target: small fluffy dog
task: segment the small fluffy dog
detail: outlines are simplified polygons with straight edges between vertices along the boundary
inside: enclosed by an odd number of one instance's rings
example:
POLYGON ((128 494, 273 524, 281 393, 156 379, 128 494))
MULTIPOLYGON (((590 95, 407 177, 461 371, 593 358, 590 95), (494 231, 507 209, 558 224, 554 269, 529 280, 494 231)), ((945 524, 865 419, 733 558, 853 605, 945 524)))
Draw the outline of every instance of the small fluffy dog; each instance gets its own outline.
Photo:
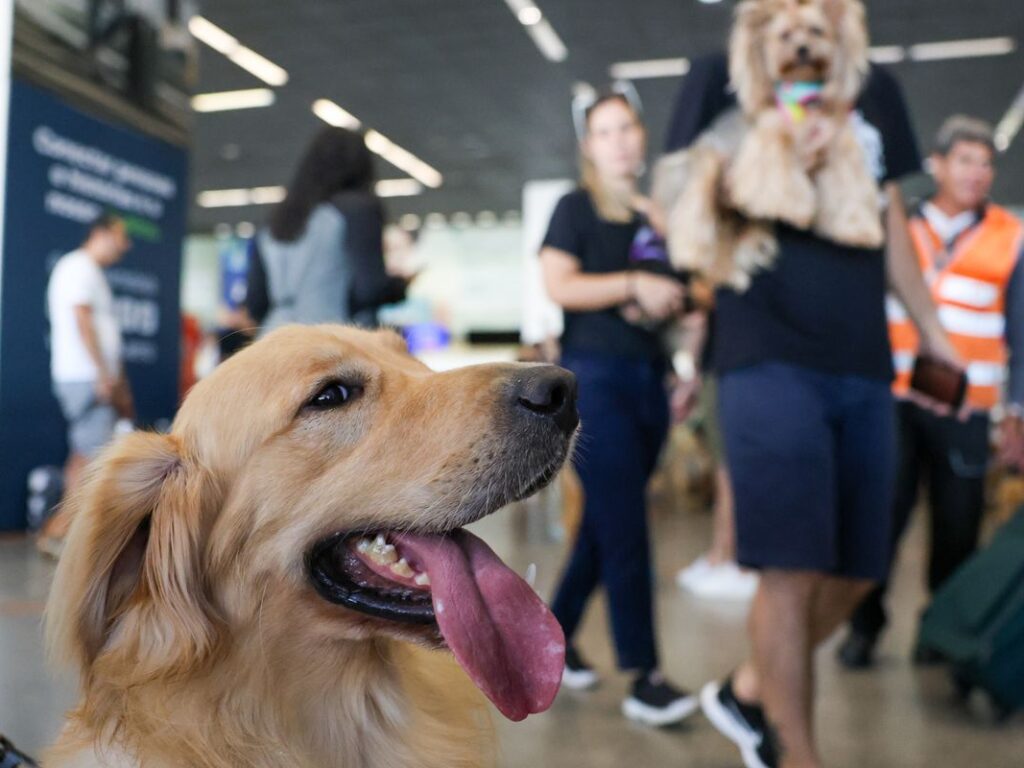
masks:
POLYGON ((665 157, 659 167, 655 196, 668 213, 670 254, 678 266, 701 272, 717 284, 727 284, 741 290, 748 287, 752 271, 771 265, 777 250, 770 223, 779 221, 846 245, 877 248, 883 240, 878 189, 856 135, 853 108, 868 69, 864 8, 858 0, 745 0, 738 5, 729 50, 730 77, 740 108, 721 117, 689 150, 665 157))
POLYGON ((578 423, 573 376, 555 366, 485 365, 437 374, 410 356, 396 334, 331 326, 283 327, 226 362, 191 391, 168 435, 137 433, 123 438, 101 458, 74 508, 74 520, 47 605, 46 626, 51 653, 78 668, 82 697, 44 763, 52 768, 272 768, 478 766, 493 758, 482 699, 446 655, 414 648, 448 648, 476 686, 508 717, 517 720, 548 708, 560 683, 565 645, 559 625, 531 588, 463 526, 537 490, 555 476, 571 449, 578 423))

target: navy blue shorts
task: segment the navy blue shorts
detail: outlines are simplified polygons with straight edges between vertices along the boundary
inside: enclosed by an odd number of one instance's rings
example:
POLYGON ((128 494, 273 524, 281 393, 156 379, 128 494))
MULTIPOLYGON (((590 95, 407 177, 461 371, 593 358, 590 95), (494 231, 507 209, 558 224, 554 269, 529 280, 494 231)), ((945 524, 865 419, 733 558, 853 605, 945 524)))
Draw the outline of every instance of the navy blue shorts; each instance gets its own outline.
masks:
POLYGON ((861 579, 882 580, 888 572, 891 531, 891 506, 895 469, 894 405, 888 383, 877 380, 820 372, 793 365, 772 362, 727 372, 719 378, 720 416, 735 499, 738 562, 755 569, 807 570, 861 579))

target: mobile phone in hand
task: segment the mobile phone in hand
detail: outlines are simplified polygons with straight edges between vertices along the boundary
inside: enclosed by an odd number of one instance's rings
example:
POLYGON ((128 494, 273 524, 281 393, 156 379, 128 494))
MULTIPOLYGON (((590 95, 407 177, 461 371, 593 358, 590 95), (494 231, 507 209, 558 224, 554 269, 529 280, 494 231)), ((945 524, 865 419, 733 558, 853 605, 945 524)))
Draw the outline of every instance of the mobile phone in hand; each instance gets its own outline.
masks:
POLYGON ((910 385, 912 389, 950 407, 955 411, 959 410, 965 399, 968 382, 966 372, 940 359, 927 355, 921 355, 916 360, 912 374, 910 385))

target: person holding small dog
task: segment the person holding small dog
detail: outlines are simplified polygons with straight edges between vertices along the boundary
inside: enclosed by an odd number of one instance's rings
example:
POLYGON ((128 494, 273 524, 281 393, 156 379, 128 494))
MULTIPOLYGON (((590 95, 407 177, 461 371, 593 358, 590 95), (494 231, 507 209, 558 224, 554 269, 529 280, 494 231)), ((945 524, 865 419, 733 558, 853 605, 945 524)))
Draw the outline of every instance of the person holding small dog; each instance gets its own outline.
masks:
POLYGON ((697 710, 696 699, 668 682, 658 669, 652 590, 652 571, 645 492, 668 431, 669 412, 665 382, 669 366, 655 325, 682 310, 685 288, 675 277, 631 267, 631 250, 648 250, 650 230, 642 225, 639 211, 648 207, 636 188, 645 153, 645 132, 637 110, 626 94, 610 93, 595 99, 584 113, 581 127, 582 187, 562 197, 554 211, 540 253, 545 284, 551 299, 565 309, 561 364, 577 375, 583 432, 575 464, 586 496, 581 524, 551 607, 566 635, 567 649, 563 686, 582 690, 598 683, 597 674, 582 658, 572 642, 592 592, 601 584, 606 588, 619 667, 637 675, 621 709, 626 717, 652 726, 677 723, 697 710))
MULTIPOLYGON (((931 525, 928 587, 933 593, 976 550, 985 504, 985 476, 989 455, 990 411, 1002 401, 1005 378, 1006 417, 1001 427, 1004 457, 1019 451, 1024 395, 1024 223, 990 200, 996 152, 992 128, 981 120, 958 115, 947 119, 938 133, 930 164, 936 187, 934 195, 917 208, 909 222, 921 268, 930 284, 944 326, 967 364, 967 419, 939 415, 909 399, 911 374, 918 346, 917 337, 901 305, 893 298, 887 305, 896 372, 900 450, 893 516, 895 549, 916 504, 922 473, 927 477, 931 525)), ((878 586, 858 608, 838 657, 848 668, 863 668, 873 664, 875 646, 888 620, 884 609, 885 585, 878 586)), ((917 647, 914 656, 917 662, 938 661, 925 647, 917 647)))
POLYGON ((701 692, 701 706, 715 727, 738 747, 747 768, 819 768, 824 764, 813 735, 814 650, 845 621, 861 598, 887 574, 895 452, 892 368, 885 314, 887 282, 903 302, 928 352, 955 367, 961 364, 937 317, 911 245, 898 181, 922 165, 898 84, 886 71, 868 64, 864 7, 856 0, 746 0, 738 5, 729 53, 695 61, 681 89, 673 122, 676 144, 689 150, 674 167, 689 175, 667 217, 672 258, 710 237, 694 256, 705 261, 704 273, 717 282, 713 359, 720 386, 720 413, 734 493, 738 564, 761 572, 750 616, 752 656, 723 681, 710 683, 701 692), (779 185, 800 191, 798 195, 781 194, 779 185), (839 182, 848 170, 856 180, 839 182))

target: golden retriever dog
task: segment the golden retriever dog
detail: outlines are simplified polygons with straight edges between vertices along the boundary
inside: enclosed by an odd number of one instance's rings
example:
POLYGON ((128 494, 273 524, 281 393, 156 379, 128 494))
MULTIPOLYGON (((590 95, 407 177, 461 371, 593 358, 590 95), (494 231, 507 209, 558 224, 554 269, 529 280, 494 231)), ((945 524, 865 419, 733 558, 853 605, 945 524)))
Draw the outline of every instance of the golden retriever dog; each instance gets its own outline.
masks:
POLYGON ((408 355, 399 335, 333 326, 282 327, 227 361, 191 391, 168 434, 137 433, 122 438, 101 458, 73 508, 73 522, 47 605, 46 628, 51 655, 78 669, 82 695, 45 762, 49 768, 132 767, 273 768, 478 766, 493 757, 483 699, 469 681, 514 721, 548 708, 560 684, 565 645, 559 625, 532 589, 464 526, 548 484, 569 455, 578 425, 573 376, 547 365, 481 365, 438 374, 408 355))
POLYGON ((868 70, 867 41, 863 5, 857 0, 744 0, 737 7, 729 48, 730 79, 740 108, 721 117, 689 150, 665 157, 657 174, 662 177, 655 195, 668 214, 670 252, 677 265, 703 273, 714 282, 745 290, 754 271, 771 266, 778 250, 770 226, 779 221, 852 247, 877 248, 883 243, 879 190, 857 138, 853 108, 868 70))

